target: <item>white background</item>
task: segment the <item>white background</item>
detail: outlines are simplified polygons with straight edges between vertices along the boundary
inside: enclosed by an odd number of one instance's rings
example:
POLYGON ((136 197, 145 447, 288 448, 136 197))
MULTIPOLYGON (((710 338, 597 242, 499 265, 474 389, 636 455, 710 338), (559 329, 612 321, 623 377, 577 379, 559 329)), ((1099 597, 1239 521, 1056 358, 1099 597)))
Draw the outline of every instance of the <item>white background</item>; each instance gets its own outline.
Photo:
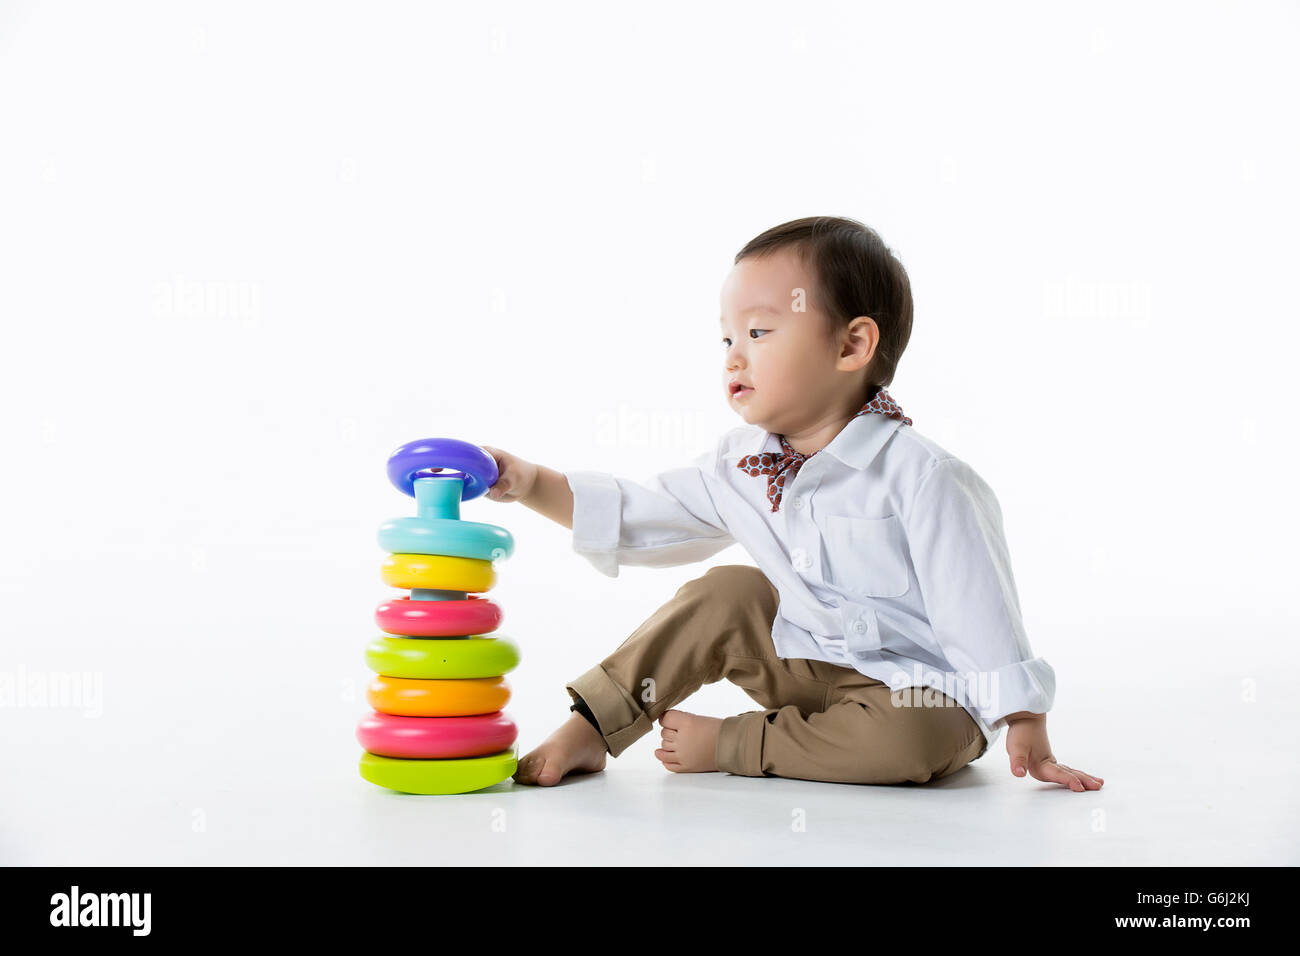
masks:
MULTIPOLYGON (((5 459, 0 511, 0 675, 12 692, 0 712, 0 863, 388 862, 749 859, 831 862, 846 847, 877 863, 896 850, 909 861, 1220 863, 1297 862, 1296 772, 1295 409, 1298 25, 1296 4, 563 4, 13 4, 0 10, 0 393, 5 459), (717 295, 737 249, 770 225, 813 214, 854 216, 877 229, 909 269, 916 305, 914 334, 889 391, 924 434, 973 465, 998 493, 1031 644, 1058 672, 1049 730, 1057 758, 1107 779, 1088 795, 1009 775, 1003 746, 932 788, 863 787, 663 771, 651 735, 597 776, 550 790, 507 785, 464 797, 399 797, 360 780, 353 726, 365 709, 363 651, 382 597, 376 527, 411 507, 384 479, 386 454, 410 439, 439 435, 501 447, 560 470, 597 469, 639 479, 689 460, 739 421, 722 394, 717 295), (43 708, 13 692, 77 674, 91 695, 43 708), (812 808, 807 832, 790 835, 791 807, 812 808), (490 832, 493 809, 513 822, 490 832)), ((518 543, 494 593, 525 659, 510 677, 522 755, 568 714, 564 683, 596 663, 703 565, 602 576, 571 551, 570 533, 522 507, 478 499, 461 514, 509 528, 518 543)), ((757 707, 734 686, 711 685, 684 707, 721 716, 757 707)), ((735 547, 707 563, 752 563, 735 547)))

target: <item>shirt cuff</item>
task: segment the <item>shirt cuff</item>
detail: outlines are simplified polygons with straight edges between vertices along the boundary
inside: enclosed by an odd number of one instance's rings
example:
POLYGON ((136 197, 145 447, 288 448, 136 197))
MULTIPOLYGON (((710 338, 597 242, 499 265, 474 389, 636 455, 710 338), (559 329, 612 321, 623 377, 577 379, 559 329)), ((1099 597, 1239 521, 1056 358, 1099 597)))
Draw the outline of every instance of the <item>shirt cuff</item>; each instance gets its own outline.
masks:
POLYGON ((621 492, 615 478, 610 474, 591 471, 563 472, 574 497, 572 532, 572 546, 574 551, 588 559, 597 570, 609 577, 618 577, 617 549, 620 537, 621 511, 621 492))
POLYGON ((1014 663, 985 674, 974 675, 974 686, 978 693, 977 706, 982 718, 996 729, 1006 725, 1004 716, 1022 711, 1045 714, 1053 706, 1056 684, 1054 671, 1046 659, 1042 657, 1014 663))

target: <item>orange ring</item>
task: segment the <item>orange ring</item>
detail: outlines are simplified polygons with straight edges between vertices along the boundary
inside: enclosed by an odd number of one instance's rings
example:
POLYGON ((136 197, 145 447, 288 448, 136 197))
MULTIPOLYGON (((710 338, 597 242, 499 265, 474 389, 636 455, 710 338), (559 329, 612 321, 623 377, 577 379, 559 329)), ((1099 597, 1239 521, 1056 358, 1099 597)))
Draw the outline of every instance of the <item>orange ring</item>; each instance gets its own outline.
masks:
POLYGON ((510 697, 510 686, 504 677, 495 677, 460 679, 426 679, 402 678, 379 675, 367 686, 366 699, 374 710, 391 715, 425 717, 466 716, 491 713, 503 709, 510 697))

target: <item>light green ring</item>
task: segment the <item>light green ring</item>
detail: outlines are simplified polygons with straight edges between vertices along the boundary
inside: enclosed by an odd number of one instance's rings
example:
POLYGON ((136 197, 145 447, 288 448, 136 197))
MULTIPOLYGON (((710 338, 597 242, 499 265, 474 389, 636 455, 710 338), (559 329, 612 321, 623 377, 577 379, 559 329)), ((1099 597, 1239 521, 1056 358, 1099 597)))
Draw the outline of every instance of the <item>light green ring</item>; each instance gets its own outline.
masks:
POLYGON ((518 647, 508 636, 494 634, 490 636, 474 636, 458 638, 419 638, 395 636, 383 636, 373 639, 365 649, 366 666, 375 673, 389 677, 424 679, 466 679, 502 676, 518 665, 521 656, 518 647))
POLYGON ((429 795, 464 793, 483 789, 512 777, 517 767, 517 753, 513 745, 510 749, 494 754, 474 758, 430 759, 394 758, 363 752, 359 766, 361 776, 368 781, 382 787, 406 793, 429 795))

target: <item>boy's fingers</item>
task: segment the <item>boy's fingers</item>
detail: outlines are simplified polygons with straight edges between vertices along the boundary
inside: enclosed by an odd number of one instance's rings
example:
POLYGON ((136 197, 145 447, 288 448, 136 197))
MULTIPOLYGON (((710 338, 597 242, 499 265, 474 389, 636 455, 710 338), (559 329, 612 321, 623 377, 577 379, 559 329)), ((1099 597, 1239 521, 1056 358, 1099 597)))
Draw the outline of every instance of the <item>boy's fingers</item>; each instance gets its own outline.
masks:
POLYGON ((1086 789, 1083 783, 1072 773, 1059 764, 1054 763, 1043 766, 1047 773, 1047 777, 1054 781, 1069 787, 1075 791, 1086 789))
POLYGON ((1024 776, 1028 769, 1028 748, 1023 749, 1015 749, 1010 754, 1011 772, 1017 776, 1024 776))
POLYGON ((1062 765, 1067 770, 1076 775, 1086 786, 1090 783, 1096 784, 1099 789, 1102 784, 1103 779, 1074 768, 1062 765))

